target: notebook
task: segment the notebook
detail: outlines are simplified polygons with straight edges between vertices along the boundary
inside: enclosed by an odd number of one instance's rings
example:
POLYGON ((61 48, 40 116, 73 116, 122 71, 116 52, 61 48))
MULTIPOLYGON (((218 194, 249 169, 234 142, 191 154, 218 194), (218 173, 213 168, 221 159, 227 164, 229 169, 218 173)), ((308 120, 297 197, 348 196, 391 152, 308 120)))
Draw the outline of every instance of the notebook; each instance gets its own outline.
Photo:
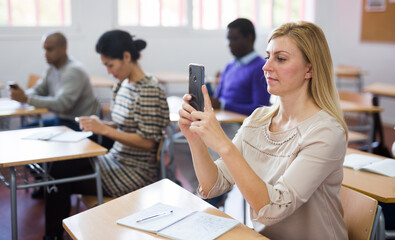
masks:
POLYGON ((240 222, 234 219, 226 218, 213 215, 203 212, 193 211, 161 203, 158 203, 141 211, 121 219, 117 220, 118 224, 133 228, 155 233, 159 235, 173 239, 209 240, 217 238, 223 234, 237 226, 240 222), (157 217, 150 218, 153 216, 159 216, 157 217))
POLYGON ((356 170, 361 170, 375 173, 391 177, 395 177, 395 159, 384 159, 384 160, 380 158, 369 156, 361 154, 348 154, 345 158, 343 166, 346 167, 352 168, 356 170))
POLYGON ((70 142, 77 142, 90 136, 94 133, 90 132, 84 132, 70 131, 66 131, 58 130, 60 131, 46 130, 42 130, 44 131, 39 131, 25 137, 23 139, 41 140, 46 141, 70 142))

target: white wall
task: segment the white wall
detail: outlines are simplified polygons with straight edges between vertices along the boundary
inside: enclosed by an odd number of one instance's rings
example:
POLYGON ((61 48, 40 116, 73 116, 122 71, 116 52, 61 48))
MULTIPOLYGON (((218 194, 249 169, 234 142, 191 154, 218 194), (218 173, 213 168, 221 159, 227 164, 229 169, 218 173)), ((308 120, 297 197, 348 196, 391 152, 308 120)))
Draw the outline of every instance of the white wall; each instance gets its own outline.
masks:
MULTIPOLYGON (((346 1, 338 0, 316 0, 315 9, 316 23, 322 27, 328 39, 335 65, 342 63, 356 65, 369 72, 364 78, 366 85, 375 81, 395 83, 395 57, 395 44, 381 43, 361 43, 360 38, 360 29, 362 1, 358 0, 350 0, 346 1)), ((223 68, 231 58, 225 38, 225 31, 217 32, 212 34, 176 29, 172 29, 165 31, 153 31, 149 29, 131 28, 130 32, 138 37, 145 39, 148 43, 147 49, 142 52, 141 64, 146 72, 164 71, 186 71, 188 64, 192 62, 205 64, 208 75, 213 75, 217 71, 223 68)), ((69 54, 84 63, 89 73, 98 75, 107 76, 105 69, 101 64, 98 56, 95 52, 94 47, 97 39, 105 31, 115 27, 115 7, 112 0, 86 0, 84 1, 73 1, 75 11, 76 29, 64 31, 69 41, 69 54)), ((10 80, 19 82, 22 86, 26 85, 27 77, 30 73, 40 73, 45 70, 46 65, 41 44, 41 36, 50 29, 40 29, 32 31, 26 30, 25 34, 5 32, 0 29, 0 82, 5 83, 10 80)), ((385 122, 395 124, 394 99, 384 99, 380 102, 385 109, 382 115, 385 122)), ((256 51, 265 54, 267 34, 260 32, 257 37, 256 46, 256 51)), ((179 94, 186 91, 186 85, 170 85, 170 91, 179 94)))
MULTIPOLYGON (((330 1, 324 0, 316 0, 316 23, 323 28, 328 40, 332 55, 333 61, 335 66, 339 64, 348 64, 358 66, 363 70, 367 71, 369 74, 363 77, 365 86, 376 81, 395 84, 395 43, 384 43, 362 42, 360 39, 362 15, 362 1, 358 0, 334 0, 330 1)), ((395 124, 395 98, 380 98, 380 105, 385 109, 381 115, 384 122, 393 125, 395 124)))

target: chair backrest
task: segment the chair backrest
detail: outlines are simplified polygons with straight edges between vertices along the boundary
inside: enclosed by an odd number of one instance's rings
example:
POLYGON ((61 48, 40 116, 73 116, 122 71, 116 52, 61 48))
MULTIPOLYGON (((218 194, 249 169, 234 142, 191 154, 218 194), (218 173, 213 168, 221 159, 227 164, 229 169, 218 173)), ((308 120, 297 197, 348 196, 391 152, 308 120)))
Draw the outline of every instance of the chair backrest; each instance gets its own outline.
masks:
POLYGON ((344 212, 344 220, 346 224, 348 232, 348 236, 350 240, 357 239, 370 239, 372 232, 376 232, 373 228, 378 205, 378 201, 366 195, 346 187, 342 186, 340 190, 341 200, 344 212))
POLYGON ((40 75, 30 74, 28 79, 27 86, 28 89, 33 87, 37 84, 38 80, 42 77, 38 76, 40 75))

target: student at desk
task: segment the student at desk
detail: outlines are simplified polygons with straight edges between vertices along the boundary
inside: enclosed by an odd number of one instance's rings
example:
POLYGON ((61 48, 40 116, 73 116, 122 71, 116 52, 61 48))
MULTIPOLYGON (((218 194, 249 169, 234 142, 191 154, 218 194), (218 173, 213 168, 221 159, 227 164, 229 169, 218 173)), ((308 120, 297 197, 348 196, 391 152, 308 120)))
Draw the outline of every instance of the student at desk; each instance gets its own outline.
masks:
POLYGON ((219 84, 213 97, 212 98, 213 106, 216 110, 220 108, 230 111, 240 113, 245 115, 249 115, 258 107, 270 105, 270 95, 267 91, 266 81, 263 72, 261 68, 265 61, 254 49, 254 44, 256 36, 254 25, 250 20, 243 18, 238 18, 227 25, 228 30, 227 35, 228 43, 231 54, 236 58, 227 65, 220 75, 219 80, 219 84))
MULTIPOLYGON (((59 126, 64 125, 75 130, 79 130, 79 126, 74 120, 74 118, 83 115, 88 115, 95 114, 96 109, 96 99, 88 75, 80 63, 67 56, 67 39, 61 32, 52 32, 47 34, 43 38, 43 47, 45 51, 45 56, 49 66, 42 78, 35 87, 25 91, 19 86, 10 89, 10 95, 11 99, 37 107, 46 108, 55 113, 56 117, 52 119, 44 119, 44 126, 59 126)), ((38 122, 29 123, 27 127, 38 126, 38 122)))
MULTIPOLYGON (((57 115, 53 118, 43 119, 44 126, 66 126, 74 130, 79 131, 79 125, 73 119, 78 116, 95 114, 96 110, 96 99, 88 75, 85 70, 79 62, 68 56, 67 51, 67 39, 61 32, 50 32, 43 36, 43 47, 45 51, 45 57, 49 66, 42 77, 35 86, 24 91, 17 83, 14 88, 10 88, 10 98, 19 102, 24 103, 40 108, 46 108, 57 115)), ((40 187, 32 193, 32 198, 43 198, 43 188, 40 187)), ((22 127, 39 127, 39 121, 32 121, 22 127)), ((95 137, 90 138, 95 139, 95 137)))
POLYGON ((307 22, 285 24, 274 30, 269 38, 267 50, 267 61, 263 67, 268 85, 268 92, 279 97, 277 101, 272 107, 262 107, 255 110, 244 122, 232 142, 224 133, 215 117, 206 87, 202 88, 204 96, 204 112, 197 111, 189 105, 190 95, 185 95, 183 107, 180 111, 179 127, 188 141, 192 154, 196 174, 199 181, 198 192, 203 198, 211 198, 230 191, 235 183, 251 207, 251 219, 255 229, 262 232, 269 239, 347 239, 347 230, 342 216, 343 212, 339 192, 343 177, 343 164, 347 143, 347 128, 342 116, 338 97, 333 78, 333 69, 330 51, 323 32, 318 26, 307 22), (208 151, 208 146, 222 157, 213 163, 208 151))
MULTIPOLYGON (((129 33, 118 30, 113 30, 105 33, 100 37, 96 45, 96 50, 100 55, 101 60, 109 73, 120 81, 113 88, 114 93, 111 112, 112 119, 118 128, 112 127, 103 122, 96 116, 86 116, 78 118, 80 126, 83 131, 91 131, 96 134, 105 136, 115 141, 113 146, 106 155, 98 157, 100 168, 104 195, 118 197, 145 186, 158 180, 158 165, 156 159, 157 148, 163 132, 169 121, 169 111, 165 93, 156 80, 152 76, 147 76, 138 64, 140 53, 146 46, 146 42, 142 40, 133 38, 129 33)), ((95 182, 93 180, 81 182, 57 185, 58 191, 48 193, 46 199, 46 239, 62 239, 62 219, 68 217, 70 212, 70 194, 75 193, 95 194, 95 182)), ((92 171, 88 160, 81 159, 73 161, 55 162, 49 174, 54 178, 66 177, 92 171)))

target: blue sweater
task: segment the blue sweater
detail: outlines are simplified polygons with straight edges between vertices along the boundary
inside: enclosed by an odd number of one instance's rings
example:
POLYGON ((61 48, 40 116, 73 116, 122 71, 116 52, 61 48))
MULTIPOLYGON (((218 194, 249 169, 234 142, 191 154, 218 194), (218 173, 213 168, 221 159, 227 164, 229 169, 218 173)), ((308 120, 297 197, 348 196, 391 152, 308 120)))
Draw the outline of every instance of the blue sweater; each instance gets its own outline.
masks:
POLYGON ((228 64, 221 74, 220 81, 216 91, 215 96, 221 103, 225 103, 224 108, 226 110, 237 112, 242 114, 249 115, 257 108, 264 105, 269 107, 270 103, 270 95, 267 91, 267 85, 262 68, 266 61, 262 57, 258 56, 245 65, 240 65, 236 60, 228 64))

